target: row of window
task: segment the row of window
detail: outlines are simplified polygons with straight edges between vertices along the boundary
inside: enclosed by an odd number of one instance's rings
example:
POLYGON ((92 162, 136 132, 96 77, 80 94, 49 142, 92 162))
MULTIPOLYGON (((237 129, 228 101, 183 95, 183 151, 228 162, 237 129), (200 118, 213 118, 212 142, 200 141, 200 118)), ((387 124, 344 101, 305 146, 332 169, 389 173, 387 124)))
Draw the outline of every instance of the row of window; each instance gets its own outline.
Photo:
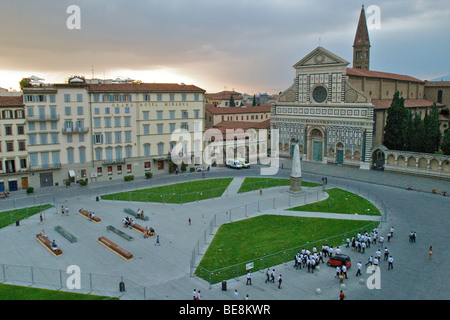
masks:
MULTIPOLYGON (((93 101, 96 102, 114 102, 132 102, 132 94, 93 94, 93 101)), ((47 102, 47 95, 32 95, 28 94, 24 96, 24 103, 36 103, 47 102)), ((163 101, 163 93, 152 94, 148 93, 144 93, 142 96, 142 101, 149 102, 147 101, 163 101), (155 99, 156 94, 156 100, 155 99)), ((83 94, 75 94, 73 98, 71 94, 64 94, 64 102, 83 102, 83 94)), ((188 101, 188 96, 186 93, 177 94, 181 97, 180 101, 188 101)), ((55 103, 56 99, 55 95, 51 94, 53 95, 48 95, 48 101, 51 103, 55 103)), ((176 101, 176 94, 174 93, 169 93, 169 101, 176 101)), ((199 94, 194 92, 193 97, 193 101, 199 101, 199 94)), ((140 96, 137 96, 138 101, 140 96)))
MULTIPOLYGON (((152 120, 154 119, 150 119, 150 111, 144 111, 142 112, 143 118, 143 120, 152 120)), ((181 118, 184 119, 188 119, 189 117, 189 112, 186 110, 181 110, 181 118)), ((156 119, 164 119, 163 117, 164 113, 162 110, 157 110, 156 113, 156 119)), ((176 111, 172 110, 169 110, 169 119, 176 119, 176 111)), ((200 110, 194 110, 194 118, 198 119, 200 115, 200 110)))
MULTIPOLYGON (((13 152, 16 150, 15 145, 15 141, 5 141, 5 147, 3 150, 7 152, 13 152)), ((25 151, 26 149, 26 145, 25 141, 19 140, 21 141, 17 141, 17 150, 20 151, 25 151)), ((0 142, 0 152, 2 152, 2 145, 0 142)))
POLYGON ((20 109, 16 110, 2 110, 0 114, 1 115, 1 119, 24 119, 24 111, 20 109))
MULTIPOLYGON (((4 135, 6 136, 10 136, 14 135, 13 129, 13 125, 4 125, 4 135)), ((16 133, 17 135, 21 135, 25 134, 24 129, 24 125, 16 125, 16 133)), ((2 133, 0 130, 0 135, 1 137, 2 133)))
MULTIPOLYGON (((104 128, 108 128, 112 127, 112 118, 110 117, 105 117, 104 120, 104 128)), ((94 128, 102 128, 101 121, 102 118, 98 117, 94 117, 94 128)), ((122 122, 121 117, 114 117, 114 126, 116 127, 120 127, 122 126, 122 122)), ((124 126, 126 127, 130 127, 131 125, 131 117, 123 117, 124 121, 124 126)))
POLYGON ((19 168, 16 168, 16 161, 13 159, 9 160, 5 160, 3 166, 3 161, 0 161, 0 171, 6 170, 4 171, 7 173, 13 173, 17 172, 17 169, 27 169, 27 160, 26 158, 22 158, 20 159, 19 160, 19 168))
MULTIPOLYGON (((34 103, 47 102, 47 95, 41 94, 43 95, 24 95, 24 102, 27 103, 34 103)), ((75 94, 73 100, 71 94, 64 94, 64 102, 83 102, 83 94, 75 94)), ((55 103, 56 101, 56 96, 52 94, 53 95, 48 95, 48 99, 50 103, 55 103)))

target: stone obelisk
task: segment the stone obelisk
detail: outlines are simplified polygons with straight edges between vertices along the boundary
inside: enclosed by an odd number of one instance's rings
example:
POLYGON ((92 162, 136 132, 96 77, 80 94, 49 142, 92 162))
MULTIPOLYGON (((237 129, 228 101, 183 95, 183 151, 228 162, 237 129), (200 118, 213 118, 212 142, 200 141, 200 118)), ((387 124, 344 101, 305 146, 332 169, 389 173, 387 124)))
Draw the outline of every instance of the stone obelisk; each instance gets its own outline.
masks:
POLYGON ((290 177, 290 185, 289 192, 292 193, 299 193, 301 190, 301 176, 302 178, 301 168, 300 155, 299 148, 298 144, 295 144, 294 151, 292 166, 290 177))

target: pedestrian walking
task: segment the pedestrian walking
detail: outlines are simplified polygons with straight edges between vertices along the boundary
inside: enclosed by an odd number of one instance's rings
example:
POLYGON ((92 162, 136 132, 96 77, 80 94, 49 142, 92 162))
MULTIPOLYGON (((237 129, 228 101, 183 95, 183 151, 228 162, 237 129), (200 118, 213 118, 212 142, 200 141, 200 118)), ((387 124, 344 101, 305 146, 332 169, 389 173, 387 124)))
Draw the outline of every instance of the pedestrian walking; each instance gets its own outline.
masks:
POLYGON ((428 260, 432 260, 431 259, 433 252, 432 246, 430 246, 428 252, 428 260))
POLYGON ((191 218, 189 216, 188 221, 189 225, 191 225, 191 218))
POLYGON ((394 260, 391 255, 388 259, 388 270, 393 269, 393 262, 394 260))
POLYGON ((386 247, 385 246, 384 253, 384 261, 387 261, 388 260, 389 252, 388 248, 386 247))
POLYGON ((271 273, 271 280, 270 280, 273 284, 275 281, 275 269, 273 269, 271 273))
POLYGON ((196 300, 197 296, 197 292, 195 288, 194 289, 192 293, 193 299, 194 300, 196 300))
POLYGON ((357 264, 357 271, 356 276, 362 275, 361 272, 362 264, 360 260, 357 264))
POLYGON ((202 298, 201 293, 201 292, 202 291, 198 290, 196 300, 201 300, 201 296, 202 298))
POLYGON ((65 211, 64 206, 61 206, 61 214, 64 215, 65 213, 65 211))
POLYGON ((341 269, 338 265, 336 268, 336 273, 335 278, 338 278, 339 279, 341 273, 341 269))
POLYGON ((251 280, 251 274, 249 271, 247 274, 247 278, 246 285, 252 285, 251 280))
POLYGON ((238 299, 239 297, 239 293, 237 289, 235 289, 234 294, 235 298, 238 299))
POLYGON ((373 256, 371 256, 368 258, 368 262, 364 265, 366 266, 370 264, 371 265, 373 265, 373 256))
POLYGON ((270 268, 268 268, 266 272, 266 278, 265 283, 268 283, 270 280, 270 274, 271 276, 270 268))
POLYGON ((155 246, 156 245, 160 245, 159 235, 157 235, 156 240, 155 246))
POLYGON ((278 277, 278 289, 281 289, 282 277, 281 273, 278 277))
POLYGON ((40 214, 40 224, 44 223, 43 222, 43 217, 41 212, 40 214))
POLYGON ((390 235, 392 238, 394 233, 394 229, 392 226, 390 229, 390 235))
POLYGON ((345 265, 342 265, 341 269, 342 275, 346 278, 344 279, 348 279, 347 274, 347 269, 345 265))
POLYGON ((345 293, 341 290, 340 289, 339 300, 344 300, 346 296, 345 297, 345 293))

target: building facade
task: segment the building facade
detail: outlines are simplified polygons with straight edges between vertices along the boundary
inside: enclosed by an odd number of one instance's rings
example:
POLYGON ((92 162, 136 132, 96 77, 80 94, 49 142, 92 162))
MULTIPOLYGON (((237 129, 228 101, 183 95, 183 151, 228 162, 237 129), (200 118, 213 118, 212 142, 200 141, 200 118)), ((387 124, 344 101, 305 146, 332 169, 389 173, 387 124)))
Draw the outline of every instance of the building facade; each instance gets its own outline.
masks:
POLYGON ((3 184, 3 190, 12 191, 29 186, 38 187, 63 185, 68 181, 75 183, 82 179, 97 181, 121 178, 127 175, 144 176, 147 171, 155 174, 168 172, 171 152, 179 142, 182 146, 179 153, 189 165, 202 164, 205 102, 204 90, 193 85, 177 84, 150 84, 135 82, 104 83, 77 78, 77 81, 60 84, 46 84, 34 85, 23 88, 23 96, 18 97, 12 106, 4 99, 0 103, 6 119, 1 122, 5 132, 1 132, 2 136, 0 175, 22 173, 23 178, 12 177, 19 183, 3 184), (172 133, 179 129, 189 137, 189 141, 175 141, 172 137, 172 133), (8 150, 4 156, 3 150, 8 150), (10 116, 17 115, 17 119, 10 116))
POLYGON ((6 95, 8 96, 0 96, 0 192, 15 191, 19 189, 26 189, 28 186, 28 156, 27 151, 25 129, 26 123, 25 119, 24 104, 21 96, 6 95))

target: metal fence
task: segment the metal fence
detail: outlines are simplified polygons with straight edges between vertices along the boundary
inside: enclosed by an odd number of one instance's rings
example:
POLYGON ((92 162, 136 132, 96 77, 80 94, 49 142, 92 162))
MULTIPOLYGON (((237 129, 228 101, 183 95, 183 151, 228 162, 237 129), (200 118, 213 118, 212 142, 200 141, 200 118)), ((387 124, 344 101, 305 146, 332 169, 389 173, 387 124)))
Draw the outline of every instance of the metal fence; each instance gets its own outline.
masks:
POLYGON ((19 266, 15 265, 1 264, 0 275, 0 283, 6 283, 16 285, 27 286, 78 293, 89 294, 112 297, 120 297, 126 295, 126 299, 137 300, 143 300, 147 299, 145 287, 130 280, 119 276, 88 273, 80 273, 77 281, 72 280, 75 274, 70 270, 61 270, 30 266, 19 266), (125 291, 120 291, 120 283, 123 282, 125 291), (80 289, 72 288, 78 282, 80 289))

